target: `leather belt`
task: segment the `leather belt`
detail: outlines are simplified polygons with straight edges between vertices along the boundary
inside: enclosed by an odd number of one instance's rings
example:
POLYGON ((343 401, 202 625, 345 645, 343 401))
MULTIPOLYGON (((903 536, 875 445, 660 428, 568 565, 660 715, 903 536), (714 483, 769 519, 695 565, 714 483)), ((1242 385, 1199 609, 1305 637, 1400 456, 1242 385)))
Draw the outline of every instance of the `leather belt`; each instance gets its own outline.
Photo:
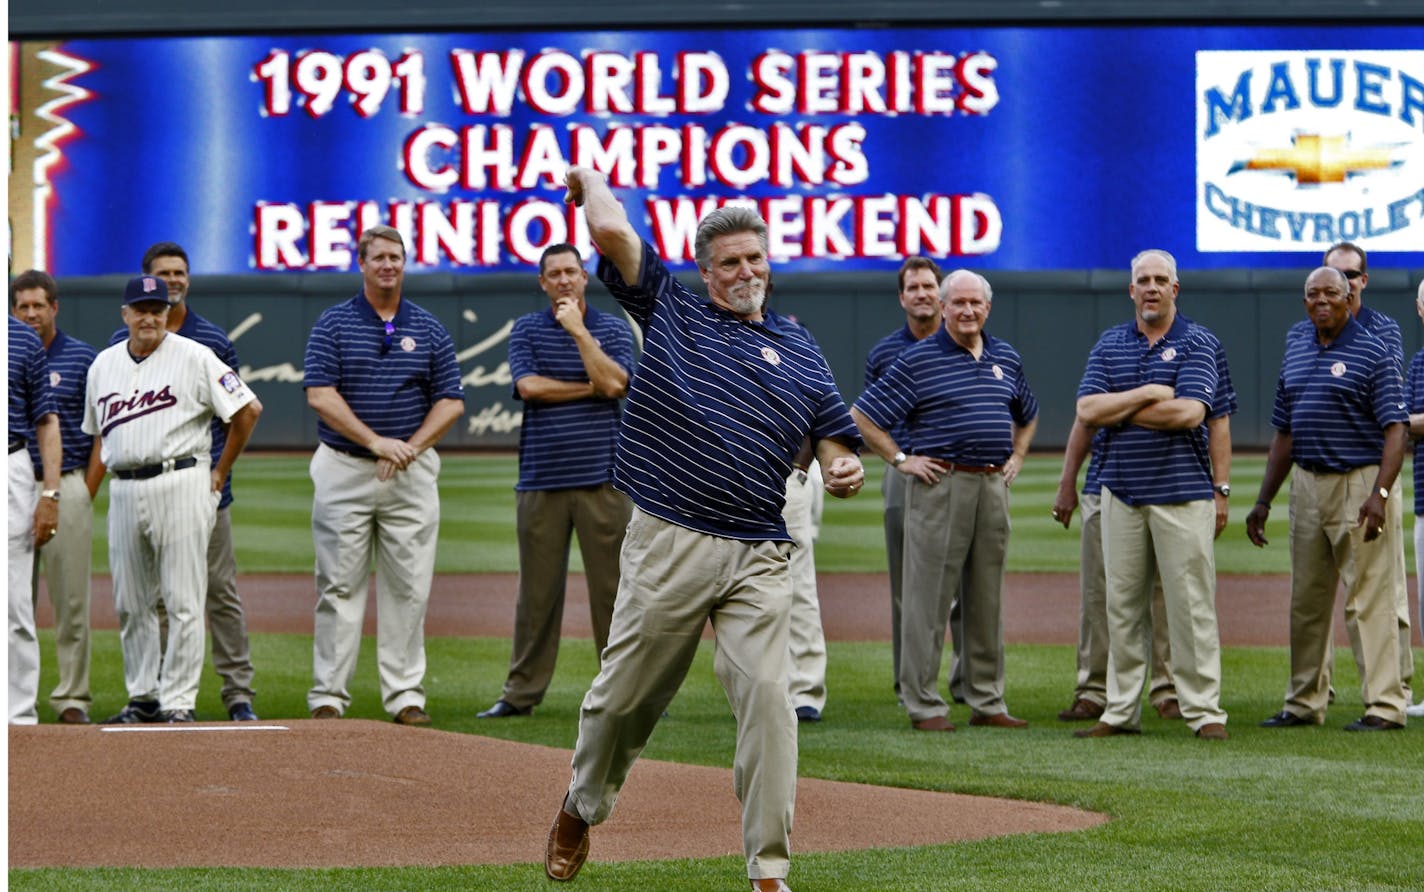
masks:
POLYGON ((25 448, 26 446, 26 440, 22 438, 10 438, 9 453, 13 454, 25 448))
POLYGON ((195 467, 197 463, 197 457, 189 457, 123 470, 116 469, 111 472, 118 480, 138 480, 152 478, 169 471, 182 470, 195 467))
POLYGON ((335 446, 328 443, 324 443, 328 448, 339 453, 350 457, 373 462, 377 460, 376 456, 368 451, 363 450, 359 451, 352 449, 335 446))
POLYGON ((979 474, 997 474, 1003 472, 1003 466, 997 465, 976 466, 960 464, 952 462, 946 462, 948 470, 952 472, 979 474))

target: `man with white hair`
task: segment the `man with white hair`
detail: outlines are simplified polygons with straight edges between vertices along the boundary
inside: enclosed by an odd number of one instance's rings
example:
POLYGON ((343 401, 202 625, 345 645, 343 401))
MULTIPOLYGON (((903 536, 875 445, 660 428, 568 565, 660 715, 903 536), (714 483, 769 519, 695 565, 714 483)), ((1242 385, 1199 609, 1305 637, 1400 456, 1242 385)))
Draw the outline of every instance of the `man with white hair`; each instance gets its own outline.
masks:
POLYGON ((1004 656, 1000 606, 1009 531, 1008 489, 1021 467, 1036 427, 1038 407, 1014 347, 984 332, 992 301, 992 288, 982 276, 967 270, 954 270, 940 284, 943 329, 907 348, 898 360, 864 392, 851 410, 866 444, 907 478, 904 531, 900 693, 915 731, 953 731, 948 704, 937 688, 949 607, 958 590, 961 604, 963 692, 975 726, 1018 728, 1028 723, 1009 714, 1004 701, 1004 656), (906 456, 891 431, 905 423, 915 454, 906 456))

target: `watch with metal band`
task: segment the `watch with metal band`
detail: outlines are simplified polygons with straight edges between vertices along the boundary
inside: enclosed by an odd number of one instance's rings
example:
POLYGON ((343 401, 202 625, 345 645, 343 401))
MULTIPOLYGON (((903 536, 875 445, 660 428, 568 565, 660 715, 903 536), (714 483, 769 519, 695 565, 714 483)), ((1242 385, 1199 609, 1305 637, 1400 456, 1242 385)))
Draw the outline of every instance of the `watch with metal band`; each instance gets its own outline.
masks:
POLYGON ((1231 491, 1229 483, 1217 483, 1213 485, 1214 491, 1224 497, 1229 498, 1231 491))
POLYGON ((60 491, 56 489, 51 490, 49 489, 41 490, 41 497, 44 498, 50 499, 56 502, 60 500, 60 491))
POLYGON ((907 456, 905 452, 901 451, 897 451, 891 460, 892 466, 897 468, 907 460, 907 456))

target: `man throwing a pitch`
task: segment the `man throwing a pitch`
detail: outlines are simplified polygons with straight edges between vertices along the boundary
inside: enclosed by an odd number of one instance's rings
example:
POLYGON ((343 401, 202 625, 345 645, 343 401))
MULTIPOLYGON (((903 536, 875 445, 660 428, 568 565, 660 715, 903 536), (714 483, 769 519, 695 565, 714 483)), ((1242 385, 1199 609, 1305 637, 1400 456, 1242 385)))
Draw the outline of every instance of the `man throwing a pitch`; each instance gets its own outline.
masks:
POLYGON ((159 278, 146 274, 126 283, 121 313, 129 338, 99 353, 88 373, 83 431, 99 438, 99 463, 91 458, 88 485, 95 492, 106 467, 112 472, 109 513, 109 554, 129 704, 105 723, 192 722, 204 656, 203 608, 207 585, 207 551, 223 484, 251 435, 263 407, 251 390, 210 349, 166 329, 169 308, 166 284, 159 278), (210 421, 215 415, 229 425, 227 442, 216 464, 210 465, 210 421), (161 652, 157 600, 168 607, 169 631, 166 652, 161 652))
POLYGON ((622 548, 620 585, 601 669, 582 705, 572 780, 546 845, 546 875, 555 880, 572 880, 588 855, 590 826, 606 820, 629 771, 693 662, 706 620, 716 629, 716 670, 738 724, 733 784, 743 807, 742 828, 747 870, 754 889, 785 890, 797 762, 797 724, 788 689, 788 619, 793 597, 787 560, 792 543, 780 514, 793 457, 807 434, 813 439, 828 493, 842 498, 859 492, 863 479, 856 428, 819 349, 762 312, 769 272, 765 222, 751 209, 720 208, 702 219, 695 240, 696 261, 711 300, 696 296, 673 277, 653 248, 639 238, 601 173, 576 167, 567 174, 567 201, 584 208, 592 238, 601 254, 598 275, 645 332, 644 357, 630 390, 615 461, 614 483, 636 506, 622 548))

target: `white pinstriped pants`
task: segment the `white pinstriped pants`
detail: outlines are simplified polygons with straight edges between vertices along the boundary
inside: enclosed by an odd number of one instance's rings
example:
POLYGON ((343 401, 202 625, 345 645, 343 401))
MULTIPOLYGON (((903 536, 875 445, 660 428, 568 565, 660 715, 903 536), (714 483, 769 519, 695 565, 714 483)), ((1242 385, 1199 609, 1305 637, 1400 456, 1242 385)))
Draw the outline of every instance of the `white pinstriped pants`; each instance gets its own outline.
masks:
POLYGON ((40 663, 34 616, 31 571, 33 556, 33 517, 39 495, 28 450, 21 449, 9 454, 8 479, 8 718, 9 724, 33 724, 37 722, 36 701, 38 692, 40 663))
POLYGON ((157 700, 163 710, 190 710, 195 707, 205 652, 203 612, 207 583, 207 550, 221 493, 212 490, 207 456, 200 456, 196 467, 164 473, 146 480, 111 479, 108 521, 110 558, 126 685, 130 699, 157 700), (156 600, 160 597, 167 609, 169 628, 166 653, 161 650, 156 600))
POLYGON ((813 459, 802 483, 800 479, 801 472, 793 470, 788 479, 783 518, 796 546, 791 552, 789 562, 792 590, 792 604, 789 619, 789 681, 793 707, 810 706, 819 711, 824 710, 827 696, 826 683, 827 654, 819 604, 813 543, 819 534, 824 500, 823 480, 818 462, 813 459))

